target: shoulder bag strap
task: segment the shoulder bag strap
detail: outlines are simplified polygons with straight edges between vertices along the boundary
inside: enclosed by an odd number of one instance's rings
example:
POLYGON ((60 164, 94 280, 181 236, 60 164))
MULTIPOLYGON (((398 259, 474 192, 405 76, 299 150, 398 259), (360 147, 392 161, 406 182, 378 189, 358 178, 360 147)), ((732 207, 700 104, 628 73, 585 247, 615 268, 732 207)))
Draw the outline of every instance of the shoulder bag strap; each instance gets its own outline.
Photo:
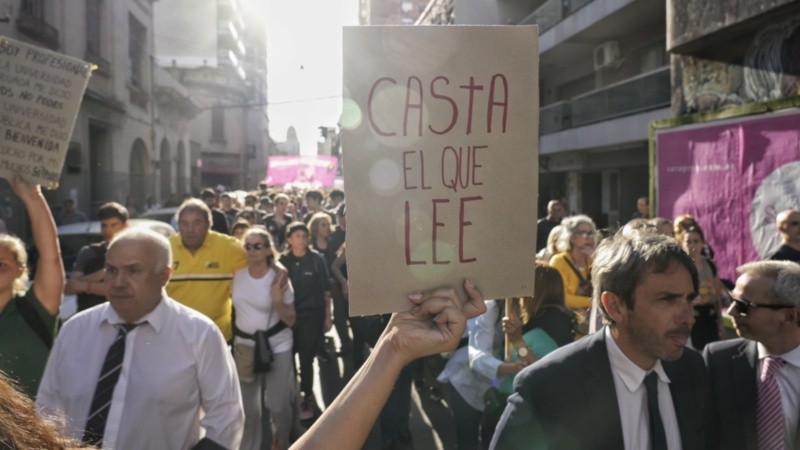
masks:
POLYGON ((25 298, 18 298, 16 302, 17 309, 25 321, 28 325, 49 349, 51 349, 53 344, 53 337, 50 331, 48 331, 46 324, 38 314, 33 305, 25 298))
POLYGON ((585 281, 586 279, 574 265, 570 260, 569 258, 565 256, 564 260, 566 261, 569 266, 579 278, 581 281, 585 281))

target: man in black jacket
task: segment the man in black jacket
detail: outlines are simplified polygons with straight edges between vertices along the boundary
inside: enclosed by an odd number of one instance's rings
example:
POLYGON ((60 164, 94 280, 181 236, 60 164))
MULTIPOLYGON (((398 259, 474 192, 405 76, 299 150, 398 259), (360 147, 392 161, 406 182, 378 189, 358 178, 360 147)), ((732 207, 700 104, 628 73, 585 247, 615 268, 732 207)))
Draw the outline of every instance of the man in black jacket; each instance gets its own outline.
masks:
POLYGON ((664 449, 681 447, 685 450, 704 449, 706 445, 706 414, 707 383, 702 359, 699 354, 685 347, 694 321, 692 301, 697 295, 698 277, 694 263, 674 240, 648 231, 620 232, 598 246, 592 270, 594 301, 598 302, 607 327, 574 343, 556 350, 519 373, 514 382, 514 391, 493 437, 491 449, 664 449))

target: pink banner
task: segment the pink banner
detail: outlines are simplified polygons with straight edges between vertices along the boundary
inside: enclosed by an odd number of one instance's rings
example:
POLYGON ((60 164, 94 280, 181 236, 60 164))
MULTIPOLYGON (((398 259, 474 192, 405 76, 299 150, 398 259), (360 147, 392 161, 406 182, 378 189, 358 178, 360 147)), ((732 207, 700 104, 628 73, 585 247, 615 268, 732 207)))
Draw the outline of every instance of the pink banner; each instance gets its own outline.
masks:
POLYGON ((338 161, 336 157, 330 156, 303 156, 269 156, 266 183, 271 186, 293 184, 315 187, 333 187, 338 167, 338 161))
POLYGON ((695 215, 704 232, 707 243, 713 248, 720 277, 735 280, 737 276, 734 268, 746 262, 769 258, 780 245, 780 238, 774 222, 776 214, 784 209, 800 207, 800 113, 796 112, 709 126, 689 126, 657 132, 657 214, 671 220, 682 213, 695 215))

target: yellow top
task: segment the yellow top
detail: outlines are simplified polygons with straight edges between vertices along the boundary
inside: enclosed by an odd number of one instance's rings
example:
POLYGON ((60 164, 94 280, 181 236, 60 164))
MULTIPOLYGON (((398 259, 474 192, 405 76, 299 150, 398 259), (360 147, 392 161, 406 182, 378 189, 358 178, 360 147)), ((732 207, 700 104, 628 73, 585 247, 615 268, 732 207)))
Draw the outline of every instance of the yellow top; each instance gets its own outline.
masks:
MULTIPOLYGON (((573 261, 568 256, 569 252, 563 252, 553 256, 550 261, 550 266, 554 267, 561 275, 563 281, 565 293, 565 303, 567 307, 573 310, 579 310, 591 307, 591 298, 587 296, 577 295, 575 293, 579 287, 580 279, 573 269, 569 265, 568 261, 575 265, 573 261)), ((591 265, 591 259, 584 269, 580 271, 584 278, 588 279, 591 265)))
POLYGON ((173 254, 173 275, 166 288, 168 295, 177 301, 202 313, 215 322, 228 342, 232 339, 231 314, 231 287, 233 276, 236 270, 248 266, 243 248, 237 239, 210 230, 204 242, 193 256, 183 245, 179 234, 169 238, 173 254))

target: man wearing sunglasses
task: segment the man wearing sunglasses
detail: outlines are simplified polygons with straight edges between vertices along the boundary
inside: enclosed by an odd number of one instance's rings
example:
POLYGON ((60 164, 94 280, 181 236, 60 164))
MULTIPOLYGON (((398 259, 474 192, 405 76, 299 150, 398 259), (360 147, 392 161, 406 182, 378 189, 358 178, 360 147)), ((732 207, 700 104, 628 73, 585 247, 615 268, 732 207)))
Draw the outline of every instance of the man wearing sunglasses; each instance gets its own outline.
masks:
POLYGON ((776 225, 781 236, 782 240, 782 245, 774 255, 770 258, 771 260, 792 261, 796 263, 800 263, 800 211, 792 209, 788 209, 779 213, 776 218, 776 225))
POLYGON ((790 261, 761 261, 743 265, 736 270, 741 274, 731 295, 733 302, 728 310, 740 338, 712 343, 705 347, 704 355, 712 386, 713 401, 710 440, 711 448, 766 449, 800 449, 800 424, 797 419, 800 414, 800 266, 790 261))

